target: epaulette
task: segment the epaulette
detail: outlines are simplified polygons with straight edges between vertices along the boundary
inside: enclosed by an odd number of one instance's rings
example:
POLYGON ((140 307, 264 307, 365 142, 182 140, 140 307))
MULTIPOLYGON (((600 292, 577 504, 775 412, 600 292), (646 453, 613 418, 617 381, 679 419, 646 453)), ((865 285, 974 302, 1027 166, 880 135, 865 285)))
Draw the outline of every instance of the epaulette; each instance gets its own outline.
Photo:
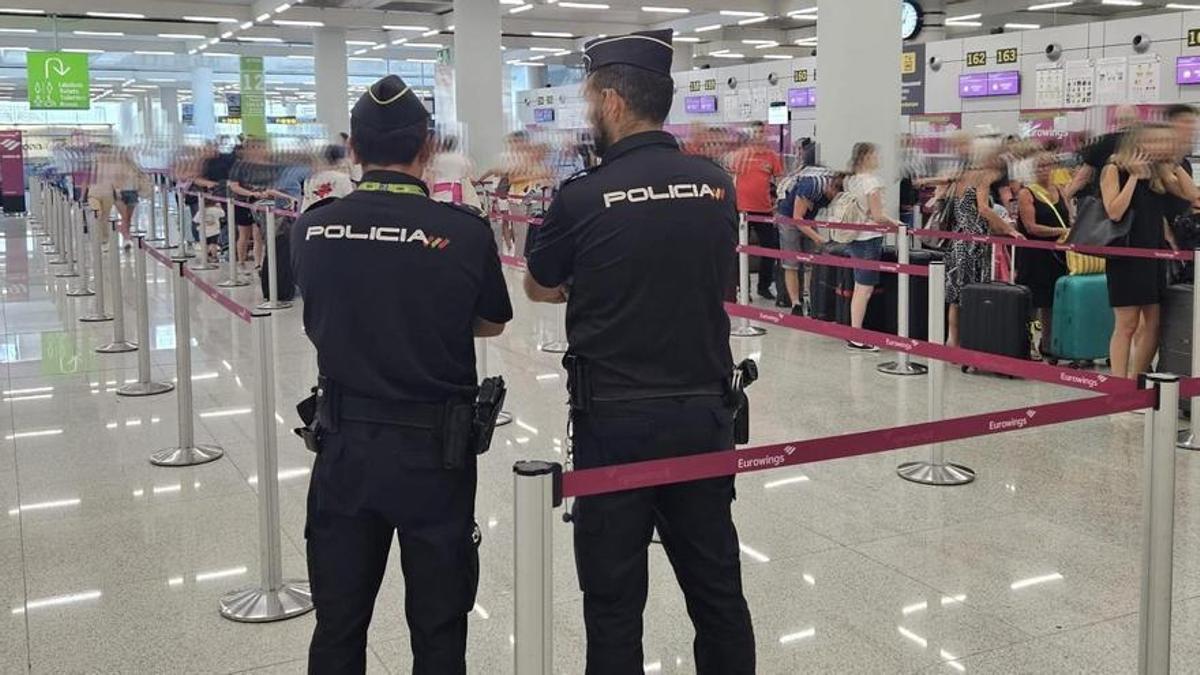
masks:
POLYGON ((566 187, 569 184, 575 181, 590 175, 601 168, 601 166, 595 166, 597 167, 585 168, 569 176, 560 183, 559 190, 566 187))
POLYGON ((470 215, 487 223, 488 221, 486 214, 478 208, 468 204, 448 202, 441 202, 439 201, 435 203, 452 208, 456 210, 470 215))

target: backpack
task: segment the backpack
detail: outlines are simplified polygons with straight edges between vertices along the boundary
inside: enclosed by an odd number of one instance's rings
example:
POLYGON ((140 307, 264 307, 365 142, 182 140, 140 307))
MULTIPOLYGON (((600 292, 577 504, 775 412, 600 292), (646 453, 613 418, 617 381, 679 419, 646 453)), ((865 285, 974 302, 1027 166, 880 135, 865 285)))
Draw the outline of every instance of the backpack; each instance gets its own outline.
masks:
MULTIPOLYGON (((830 223, 864 223, 867 214, 860 201, 851 191, 847 190, 837 195, 830 204, 827 210, 827 217, 830 223)), ((846 244, 856 240, 860 232, 853 230, 831 228, 830 233, 831 240, 840 244, 846 244)))

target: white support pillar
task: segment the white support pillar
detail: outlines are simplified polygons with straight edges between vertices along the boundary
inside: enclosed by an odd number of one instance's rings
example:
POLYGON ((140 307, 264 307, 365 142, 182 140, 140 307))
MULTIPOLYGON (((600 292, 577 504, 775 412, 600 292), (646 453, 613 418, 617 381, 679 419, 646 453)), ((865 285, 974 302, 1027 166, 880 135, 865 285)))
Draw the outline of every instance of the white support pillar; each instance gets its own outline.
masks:
POLYGON ((162 130, 165 135, 173 139, 178 137, 180 128, 180 116, 178 96, 178 89, 174 87, 161 87, 159 91, 160 95, 160 105, 163 111, 164 129, 162 130))
POLYGON ((900 62, 902 47, 900 31, 900 3, 893 0, 819 0, 820 20, 817 25, 820 75, 818 82, 817 134, 820 141, 820 161, 835 170, 847 167, 856 142, 872 142, 878 147, 880 163, 879 175, 886 187, 885 209, 895 217, 898 203, 897 162, 901 115, 901 83, 900 62))
POLYGON ((142 94, 137 98, 140 124, 139 128, 140 134, 145 140, 154 137, 155 129, 152 100, 151 94, 147 92, 142 94))
POLYGON ((213 84, 213 70, 209 67, 195 67, 191 72, 191 85, 193 109, 193 127, 195 134, 205 139, 216 139, 215 94, 213 84))
POLYGON ((672 72, 681 72, 693 70, 693 63, 694 49, 692 44, 676 42, 673 45, 673 59, 671 68, 672 72))
POLYGON ((346 42, 346 30, 339 28, 322 28, 314 29, 314 59, 316 94, 316 110, 318 123, 325 126, 329 141, 337 138, 339 133, 350 133, 349 107, 347 95, 348 85, 346 42))
POLYGON ((466 150, 477 166, 489 166, 501 152, 505 128, 502 102, 501 11, 498 2, 474 0, 454 0, 454 17, 455 31, 453 52, 458 123, 464 127, 468 146, 466 150))

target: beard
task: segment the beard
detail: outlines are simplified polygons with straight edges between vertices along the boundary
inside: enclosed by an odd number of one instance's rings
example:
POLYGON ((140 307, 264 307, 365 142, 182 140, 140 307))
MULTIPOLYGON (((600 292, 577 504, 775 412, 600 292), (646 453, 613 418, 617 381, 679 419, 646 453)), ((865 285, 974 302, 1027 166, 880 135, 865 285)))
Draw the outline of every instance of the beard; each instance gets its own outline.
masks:
POLYGON ((612 144, 612 140, 611 135, 602 119, 595 115, 591 116, 590 123, 595 151, 598 157, 602 158, 612 144))

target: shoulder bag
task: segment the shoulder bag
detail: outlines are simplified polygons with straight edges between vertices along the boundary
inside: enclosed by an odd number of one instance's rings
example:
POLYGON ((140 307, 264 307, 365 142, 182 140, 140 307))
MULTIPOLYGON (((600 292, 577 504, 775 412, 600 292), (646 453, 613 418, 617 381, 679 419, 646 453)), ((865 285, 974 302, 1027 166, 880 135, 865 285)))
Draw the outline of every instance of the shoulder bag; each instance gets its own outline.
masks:
MULTIPOLYGON (((1101 274, 1106 271, 1105 258, 1069 251, 1066 254, 1066 264, 1070 275, 1078 275, 1101 274)), ((1038 199, 1052 208, 1061 226, 1069 229, 1062 217, 1044 189, 1038 185, 1029 185, 1030 192, 1038 199)), ((1070 236, 1070 231, 1058 241, 1066 242, 1070 236)))

